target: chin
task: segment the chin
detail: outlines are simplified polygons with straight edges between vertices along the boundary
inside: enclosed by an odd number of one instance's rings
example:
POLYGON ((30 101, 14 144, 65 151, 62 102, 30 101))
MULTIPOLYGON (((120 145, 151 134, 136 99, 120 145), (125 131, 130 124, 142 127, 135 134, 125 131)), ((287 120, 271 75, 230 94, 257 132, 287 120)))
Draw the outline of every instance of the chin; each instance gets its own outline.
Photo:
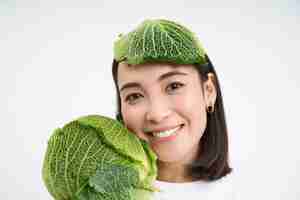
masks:
POLYGON ((186 156, 182 155, 180 155, 174 152, 171 155, 170 152, 164 153, 160 152, 160 153, 155 152, 157 156, 159 161, 162 162, 170 162, 168 163, 183 162, 185 159, 186 161, 186 156))
POLYGON ((183 163, 187 164, 193 162, 194 158, 195 160, 197 156, 199 151, 198 144, 195 144, 194 148, 186 148, 186 146, 182 145, 176 146, 176 148, 173 146, 153 146, 153 149, 157 157, 160 162, 177 163, 183 163))

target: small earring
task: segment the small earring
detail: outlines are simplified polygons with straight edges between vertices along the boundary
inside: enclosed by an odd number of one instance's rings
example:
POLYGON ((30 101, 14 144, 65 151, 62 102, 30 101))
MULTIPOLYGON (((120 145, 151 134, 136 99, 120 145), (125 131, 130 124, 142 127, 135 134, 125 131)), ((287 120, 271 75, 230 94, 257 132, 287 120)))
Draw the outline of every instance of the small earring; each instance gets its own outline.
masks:
POLYGON ((207 108, 207 112, 211 114, 212 113, 214 112, 214 108, 211 103, 207 108))

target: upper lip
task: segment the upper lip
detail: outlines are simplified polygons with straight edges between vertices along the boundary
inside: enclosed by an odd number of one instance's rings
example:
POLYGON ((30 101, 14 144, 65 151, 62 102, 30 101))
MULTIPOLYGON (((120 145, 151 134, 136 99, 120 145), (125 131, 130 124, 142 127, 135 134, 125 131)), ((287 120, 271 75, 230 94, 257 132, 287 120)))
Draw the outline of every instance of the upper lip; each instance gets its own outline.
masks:
POLYGON ((184 124, 180 124, 175 126, 170 126, 158 128, 151 129, 147 128, 145 130, 146 133, 152 133, 161 132, 173 129, 183 125, 184 124))

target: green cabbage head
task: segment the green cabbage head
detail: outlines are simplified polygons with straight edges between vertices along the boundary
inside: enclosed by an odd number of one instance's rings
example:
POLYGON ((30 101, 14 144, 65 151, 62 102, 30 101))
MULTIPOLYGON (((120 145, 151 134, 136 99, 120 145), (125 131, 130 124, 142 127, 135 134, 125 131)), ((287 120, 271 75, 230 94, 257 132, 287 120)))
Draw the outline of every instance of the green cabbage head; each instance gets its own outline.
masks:
POLYGON ((178 23, 163 19, 146 19, 133 30, 126 34, 120 34, 118 39, 114 42, 114 59, 119 62, 125 61, 129 64, 136 65, 151 62, 168 62, 180 64, 207 64, 206 53, 195 33, 194 33, 186 27, 178 23))
POLYGON ((145 142, 137 138, 134 134, 129 132, 120 122, 107 117, 96 115, 88 115, 77 119, 68 123, 61 128, 57 128, 51 136, 49 140, 43 165, 42 174, 43 180, 50 194, 57 200, 150 200, 153 193, 156 189, 152 185, 157 176, 156 160, 156 156, 145 142))

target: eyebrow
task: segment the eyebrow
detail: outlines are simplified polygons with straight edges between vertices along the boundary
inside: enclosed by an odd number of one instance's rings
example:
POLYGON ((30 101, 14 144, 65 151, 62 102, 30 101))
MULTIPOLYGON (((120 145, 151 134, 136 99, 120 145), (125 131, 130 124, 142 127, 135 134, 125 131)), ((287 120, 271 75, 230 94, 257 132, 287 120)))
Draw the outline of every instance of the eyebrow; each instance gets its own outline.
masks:
MULTIPOLYGON (((160 82, 163 80, 173 76, 180 75, 188 75, 188 74, 183 72, 177 71, 171 71, 161 75, 157 80, 160 82)), ((141 88, 141 85, 139 83, 135 82, 129 82, 125 84, 121 87, 120 92, 126 89, 131 88, 141 88)))

